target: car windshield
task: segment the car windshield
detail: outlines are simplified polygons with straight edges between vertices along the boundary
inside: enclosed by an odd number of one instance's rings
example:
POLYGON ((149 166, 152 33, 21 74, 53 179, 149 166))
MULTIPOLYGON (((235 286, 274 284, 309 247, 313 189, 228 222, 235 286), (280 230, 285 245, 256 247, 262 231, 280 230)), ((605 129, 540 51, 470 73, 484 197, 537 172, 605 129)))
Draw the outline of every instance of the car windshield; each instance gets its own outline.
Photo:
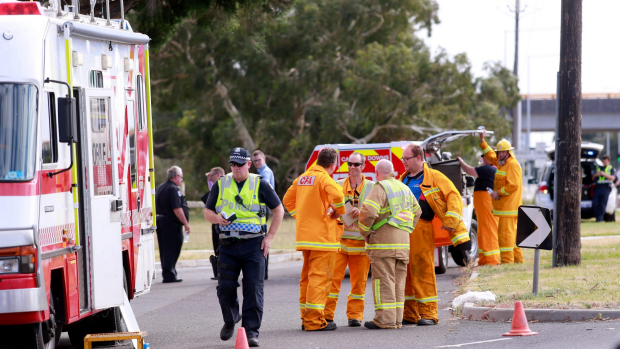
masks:
POLYGON ((38 90, 34 85, 26 84, 0 83, 0 181, 28 180, 33 178, 35 173, 37 112, 38 100, 38 90))

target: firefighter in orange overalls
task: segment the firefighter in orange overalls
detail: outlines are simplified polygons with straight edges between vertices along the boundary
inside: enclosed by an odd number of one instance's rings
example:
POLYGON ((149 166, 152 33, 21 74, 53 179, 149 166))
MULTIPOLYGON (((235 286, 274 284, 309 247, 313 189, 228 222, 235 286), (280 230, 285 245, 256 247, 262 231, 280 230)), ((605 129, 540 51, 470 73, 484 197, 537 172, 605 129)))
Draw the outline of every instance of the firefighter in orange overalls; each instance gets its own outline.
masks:
MULTIPOLYGON (((363 318, 366 287, 370 265, 370 261, 366 254, 364 237, 360 233, 357 220, 350 225, 344 224, 344 231, 340 242, 341 250, 336 256, 334 278, 325 309, 325 316, 328 322, 333 321, 342 281, 345 275, 345 270, 349 265, 351 289, 347 299, 347 310, 348 326, 353 327, 359 327, 363 318)), ((359 216, 362 205, 375 183, 365 178, 363 174, 366 158, 361 153, 355 152, 349 156, 348 163, 349 177, 338 182, 343 188, 345 203, 350 201, 353 207, 349 214, 353 219, 359 216)))
POLYGON ((442 229, 447 230, 455 248, 462 251, 467 251, 472 248, 467 229, 462 220, 462 197, 452 182, 440 172, 429 168, 425 161, 424 150, 418 145, 412 143, 404 149, 402 160, 406 170, 400 178, 402 182, 410 188, 417 200, 422 212, 413 232, 410 237, 410 255, 408 268, 411 270, 407 277, 405 288, 405 303, 403 320, 402 324, 432 325, 438 323, 438 299, 435 274, 434 252, 435 246, 435 239, 432 221, 436 215, 442 221, 442 229))
POLYGON ((332 284, 333 279, 336 256, 340 249, 340 238, 342 230, 339 219, 341 215, 345 213, 343 189, 330 176, 337 168, 337 151, 332 148, 324 148, 319 152, 317 163, 295 180, 284 196, 283 203, 289 212, 296 220, 296 249, 303 252, 303 264, 300 282, 300 305, 302 324, 302 329, 307 331, 324 330, 334 330, 338 327, 332 322, 328 323, 324 316, 325 307, 332 284))
POLYGON ((497 144, 497 152, 492 149, 486 142, 484 138, 486 131, 482 131, 480 135, 480 147, 483 151, 484 157, 494 165, 498 167, 495 177, 494 184, 494 190, 491 196, 493 200, 493 211, 494 215, 499 217, 498 230, 499 245, 502 264, 517 263, 523 263, 523 255, 521 249, 516 246, 516 235, 518 208, 522 203, 522 170, 512 151, 514 149, 508 141, 504 139, 500 140, 497 144))
POLYGON ((477 177, 475 181, 473 197, 474 201, 474 208, 478 224, 478 228, 477 235, 479 244, 478 257, 478 265, 496 265, 500 264, 500 253, 498 235, 498 218, 493 213, 493 201, 489 192, 494 186, 494 180, 497 169, 491 162, 481 154, 479 162, 479 166, 475 168, 466 164, 460 157, 457 157, 464 172, 472 176, 477 177))

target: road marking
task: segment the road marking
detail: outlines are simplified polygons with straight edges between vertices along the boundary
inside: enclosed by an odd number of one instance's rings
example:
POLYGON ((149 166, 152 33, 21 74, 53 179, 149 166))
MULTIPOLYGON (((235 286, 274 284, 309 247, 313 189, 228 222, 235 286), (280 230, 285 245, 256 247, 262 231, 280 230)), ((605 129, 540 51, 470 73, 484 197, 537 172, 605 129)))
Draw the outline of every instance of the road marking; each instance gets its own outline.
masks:
POLYGON ((442 346, 435 347, 438 348, 447 348, 460 347, 468 345, 486 343, 499 341, 510 340, 513 338, 501 338, 503 339, 498 339, 482 341, 474 342, 459 344, 442 346))

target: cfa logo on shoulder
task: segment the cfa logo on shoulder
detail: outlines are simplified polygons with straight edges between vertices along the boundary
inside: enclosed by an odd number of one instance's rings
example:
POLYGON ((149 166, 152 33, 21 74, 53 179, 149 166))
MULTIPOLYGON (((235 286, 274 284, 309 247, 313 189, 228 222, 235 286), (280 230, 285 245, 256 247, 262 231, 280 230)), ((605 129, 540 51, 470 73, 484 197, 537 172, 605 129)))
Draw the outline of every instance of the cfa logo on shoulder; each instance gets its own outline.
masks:
POLYGON ((315 176, 303 176, 299 178, 299 180, 298 185, 305 186, 313 186, 315 181, 315 176))

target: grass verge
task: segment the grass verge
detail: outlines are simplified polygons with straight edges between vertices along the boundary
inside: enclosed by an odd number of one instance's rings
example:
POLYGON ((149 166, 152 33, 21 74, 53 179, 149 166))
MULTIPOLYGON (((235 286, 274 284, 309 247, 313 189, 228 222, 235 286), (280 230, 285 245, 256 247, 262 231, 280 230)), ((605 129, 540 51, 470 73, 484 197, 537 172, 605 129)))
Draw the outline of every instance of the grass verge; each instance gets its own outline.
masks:
POLYGON ((620 237, 596 240, 582 241, 581 258, 581 266, 551 268, 552 251, 541 251, 539 282, 539 296, 534 296, 532 292, 534 251, 530 249, 524 249, 525 263, 495 266, 469 267, 467 273, 457 281, 461 292, 468 290, 477 291, 491 291, 498 297, 494 303, 480 303, 481 306, 492 306, 500 308, 510 308, 514 306, 515 301, 522 301, 525 308, 582 309, 616 309, 620 308, 620 245, 620 237), (474 268, 479 274, 477 278, 469 281, 469 275, 474 268))
POLYGON ((620 235, 620 222, 611 222, 597 223, 593 220, 588 221, 584 220, 581 223, 581 237, 595 236, 599 236, 620 235))

